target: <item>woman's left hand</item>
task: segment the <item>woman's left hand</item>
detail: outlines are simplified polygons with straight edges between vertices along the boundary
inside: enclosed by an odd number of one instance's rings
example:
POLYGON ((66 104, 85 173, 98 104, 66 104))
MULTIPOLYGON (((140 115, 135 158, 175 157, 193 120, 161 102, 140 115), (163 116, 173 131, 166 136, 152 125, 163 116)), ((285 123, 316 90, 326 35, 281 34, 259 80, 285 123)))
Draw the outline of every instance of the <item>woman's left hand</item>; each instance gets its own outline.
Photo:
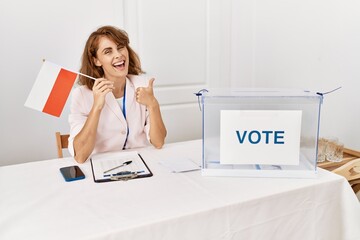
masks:
POLYGON ((136 89, 136 101, 141 104, 146 105, 149 112, 150 123, 150 127, 149 131, 150 141, 153 146, 157 148, 161 148, 164 144, 167 132, 161 116, 160 107, 158 102, 154 95, 153 90, 153 83, 155 78, 150 79, 147 87, 140 87, 136 89))
POLYGON ((141 104, 145 105, 148 107, 154 107, 158 105, 158 103, 155 97, 154 98, 153 87, 153 83, 155 79, 153 78, 149 80, 149 83, 147 87, 140 87, 136 89, 136 101, 141 104))

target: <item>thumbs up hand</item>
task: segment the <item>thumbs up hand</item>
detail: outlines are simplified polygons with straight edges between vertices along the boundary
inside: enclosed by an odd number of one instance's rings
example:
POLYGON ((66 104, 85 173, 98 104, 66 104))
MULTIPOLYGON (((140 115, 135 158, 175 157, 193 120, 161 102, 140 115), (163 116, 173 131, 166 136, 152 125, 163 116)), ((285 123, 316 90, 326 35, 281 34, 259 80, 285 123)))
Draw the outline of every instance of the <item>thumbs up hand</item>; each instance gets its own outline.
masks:
POLYGON ((154 95, 153 90, 153 83, 155 79, 153 78, 151 78, 147 87, 140 87, 136 89, 136 101, 141 104, 145 105, 148 107, 154 107, 158 105, 158 103, 154 95))

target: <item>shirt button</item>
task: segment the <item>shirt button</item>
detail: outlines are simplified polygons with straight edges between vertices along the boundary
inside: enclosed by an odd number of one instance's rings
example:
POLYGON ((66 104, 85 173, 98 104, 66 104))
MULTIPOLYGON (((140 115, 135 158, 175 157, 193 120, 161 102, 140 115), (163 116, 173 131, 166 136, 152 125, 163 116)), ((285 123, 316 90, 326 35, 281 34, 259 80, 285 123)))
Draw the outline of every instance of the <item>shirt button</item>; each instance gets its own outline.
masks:
POLYGON ((125 135, 126 133, 126 131, 121 131, 121 134, 125 135))

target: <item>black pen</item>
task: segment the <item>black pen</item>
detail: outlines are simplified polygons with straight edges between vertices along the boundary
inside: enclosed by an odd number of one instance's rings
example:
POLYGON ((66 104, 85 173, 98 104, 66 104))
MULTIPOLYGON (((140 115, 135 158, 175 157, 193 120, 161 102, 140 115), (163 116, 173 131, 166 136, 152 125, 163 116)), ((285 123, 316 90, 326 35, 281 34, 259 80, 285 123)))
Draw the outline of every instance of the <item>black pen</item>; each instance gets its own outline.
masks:
POLYGON ((125 162, 120 165, 105 171, 104 170, 104 174, 113 170, 121 167, 124 166, 128 165, 132 163, 132 161, 127 161, 125 162))

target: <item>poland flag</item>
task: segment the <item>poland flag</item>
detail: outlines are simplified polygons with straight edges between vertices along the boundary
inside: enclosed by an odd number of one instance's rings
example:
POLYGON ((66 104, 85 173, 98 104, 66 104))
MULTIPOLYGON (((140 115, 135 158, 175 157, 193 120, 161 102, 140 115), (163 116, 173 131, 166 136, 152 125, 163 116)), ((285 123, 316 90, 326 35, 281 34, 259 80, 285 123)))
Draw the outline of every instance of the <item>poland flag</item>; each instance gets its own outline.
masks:
POLYGON ((25 103, 25 106, 48 114, 59 117, 64 107, 71 90, 78 75, 78 73, 67 70, 56 64, 46 61, 44 62, 34 84, 30 93, 25 103))

